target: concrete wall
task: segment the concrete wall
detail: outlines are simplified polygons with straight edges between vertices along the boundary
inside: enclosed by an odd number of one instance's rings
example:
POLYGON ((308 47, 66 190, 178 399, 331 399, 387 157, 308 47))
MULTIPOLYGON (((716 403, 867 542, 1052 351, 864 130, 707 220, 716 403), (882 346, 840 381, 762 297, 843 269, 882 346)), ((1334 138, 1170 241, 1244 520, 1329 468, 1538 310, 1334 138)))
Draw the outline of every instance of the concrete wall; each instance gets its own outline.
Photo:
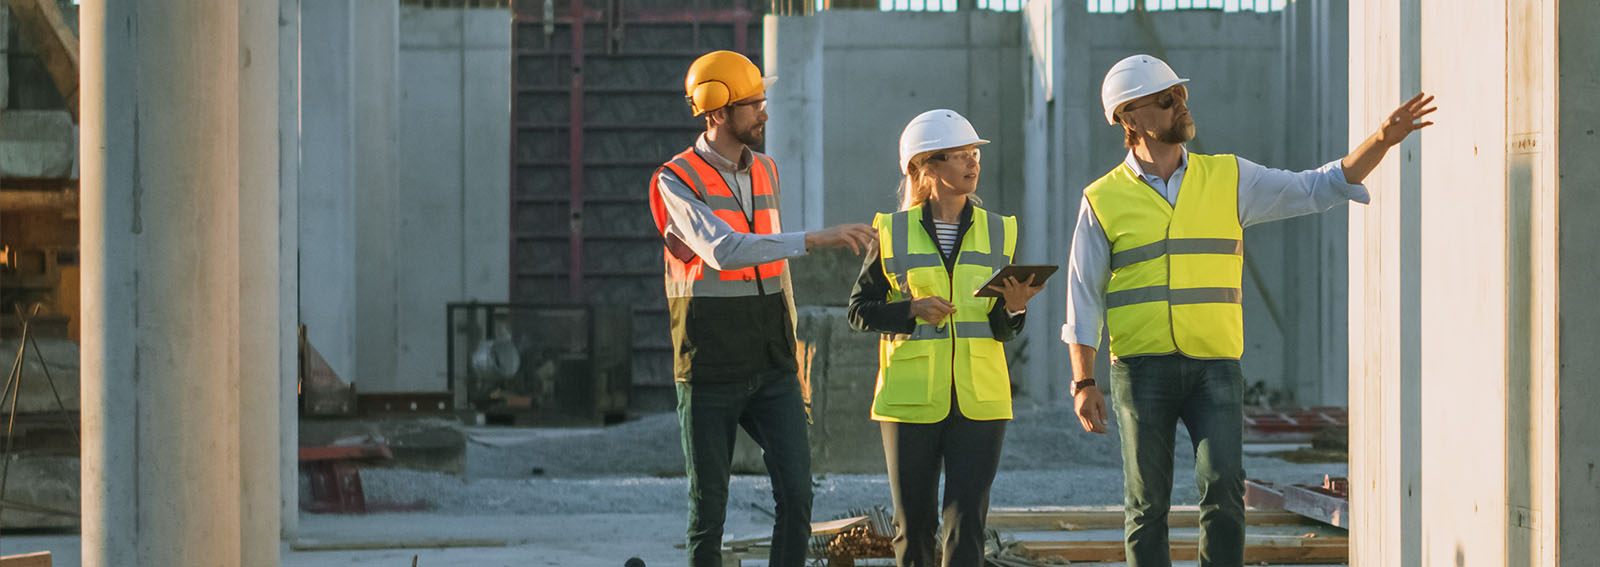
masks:
MULTIPOLYGON (((1143 52, 1163 57, 1191 81, 1191 105, 1200 130, 1190 149, 1207 153, 1234 153, 1271 167, 1309 169, 1345 155, 1343 98, 1327 91, 1343 92, 1343 22, 1338 1, 1308 1, 1283 14, 1192 12, 1090 15, 1081 1, 1059 0, 1018 13, 925 14, 838 10, 805 17, 768 18, 766 68, 782 78, 770 94, 769 151, 778 158, 783 179, 786 221, 810 228, 869 220, 868 211, 892 210, 897 136, 907 120, 924 109, 946 106, 965 113, 988 140, 980 192, 989 208, 1021 217, 1020 261, 1065 264, 1082 188, 1122 161, 1121 129, 1104 124, 1098 90, 1106 69, 1125 55, 1143 52)), ((1247 230, 1245 371, 1249 382, 1261 382, 1279 403, 1343 403, 1345 390, 1343 208, 1325 215, 1263 225, 1247 230)), ((1065 307, 1065 278, 1056 278, 1031 304, 1026 334, 1010 347, 1015 381, 1025 394, 1046 400, 1066 395, 1066 348, 1058 341, 1065 307)), ((824 305, 843 301, 830 296, 815 300, 824 305)))
POLYGON ((445 303, 456 301, 506 301, 509 287, 509 204, 510 12, 505 9, 430 9, 401 5, 399 15, 399 173, 387 230, 382 232, 393 247, 392 276, 374 278, 375 293, 385 293, 394 300, 363 311, 392 310, 393 329, 362 329, 385 333, 392 353, 372 355, 381 372, 363 373, 364 391, 436 391, 446 389, 445 303))
MULTIPOLYGON (((1600 90, 1600 41, 1596 41, 1600 7, 1597 3, 1562 2, 1555 33, 1542 35, 1545 49, 1559 36, 1558 108, 1552 110, 1560 130, 1550 133, 1556 141, 1557 180, 1566 190, 1559 195, 1559 250, 1555 256, 1571 260, 1560 264, 1558 286, 1567 299, 1559 303, 1558 323, 1552 329, 1560 342, 1550 341, 1559 354, 1557 368, 1573 370, 1544 390, 1539 436, 1555 454, 1555 479, 1544 476, 1548 488, 1539 490, 1542 526, 1558 525, 1558 529, 1545 529, 1547 552, 1574 565, 1600 555, 1600 512, 1600 478, 1594 473, 1600 459, 1600 417, 1591 409, 1600 397, 1600 383, 1585 376, 1582 369, 1600 368, 1600 350, 1593 348, 1600 333, 1600 301, 1593 300, 1600 277, 1600 266, 1593 261, 1600 238, 1600 225, 1592 221, 1600 210, 1600 196, 1593 189, 1600 180, 1600 140, 1600 107, 1593 95, 1600 90), (1552 428, 1558 441, 1549 442, 1552 428), (1558 540, 1548 543, 1551 534, 1558 540)), ((1547 73, 1543 78, 1548 89, 1555 80, 1547 73)), ((1540 274, 1554 274, 1541 265, 1540 274)), ((1542 454, 1540 461, 1548 464, 1551 459, 1542 454)), ((1547 13, 1554 8, 1540 6, 1547 13)))
MULTIPOLYGON (((768 17, 764 69, 781 78, 769 93, 768 151, 776 158, 784 186, 783 204, 787 229, 815 229, 846 222, 870 222, 874 211, 894 211, 898 171, 898 140, 902 128, 920 112, 937 108, 953 108, 972 121, 979 134, 995 143, 984 147, 984 169, 979 192, 988 207, 1011 214, 1021 197, 1021 16, 990 12, 934 14, 842 10, 821 12, 814 16, 768 17)), ((828 299, 821 303, 843 304, 848 298, 828 299)))
MULTIPOLYGON (((1147 52, 1167 60, 1189 83, 1198 135, 1188 148, 1201 153, 1232 153, 1270 167, 1307 170, 1344 155, 1342 97, 1322 95, 1330 86, 1342 88, 1343 31, 1340 2, 1306 1, 1281 14, 1186 12, 1088 14, 1082 2, 1059 0, 1046 9, 1029 10, 1028 18, 1049 19, 1051 26, 1031 25, 1030 80, 1027 151, 1042 147, 1046 166, 1024 168, 1030 193, 1023 211, 1024 254, 1065 265, 1082 188, 1117 165, 1124 157, 1120 128, 1105 124, 1098 92, 1105 71, 1121 57, 1147 52)), ((1275 402, 1308 405, 1342 403, 1344 395, 1343 207, 1326 214, 1257 226, 1246 231, 1247 268, 1245 280, 1246 351, 1243 361, 1247 381, 1262 384, 1275 402)), ((1066 377, 1070 375, 1065 348, 1058 340, 1065 304, 1065 281, 1057 278, 1031 305, 1029 313, 1049 313, 1050 319, 1031 318, 1027 344, 1038 345, 1024 382, 1031 391, 1047 398, 1066 395, 1066 377)), ((1103 347, 1097 367, 1103 376, 1110 363, 1103 347)))
POLYGON ((1600 483, 1591 473, 1597 446, 1592 409, 1600 392, 1575 370, 1594 364, 1592 346, 1600 336, 1588 290, 1593 287, 1593 218, 1600 206, 1587 190, 1600 176, 1592 161, 1596 107, 1588 98, 1597 83, 1591 62, 1598 14, 1588 4, 1499 0, 1447 3, 1352 1, 1350 44, 1350 142, 1356 142, 1406 97, 1420 89, 1439 95, 1438 125, 1404 142, 1372 177, 1373 206, 1351 210, 1350 279, 1353 562, 1363 564, 1546 565, 1587 563, 1597 550, 1593 535, 1600 520, 1600 483))

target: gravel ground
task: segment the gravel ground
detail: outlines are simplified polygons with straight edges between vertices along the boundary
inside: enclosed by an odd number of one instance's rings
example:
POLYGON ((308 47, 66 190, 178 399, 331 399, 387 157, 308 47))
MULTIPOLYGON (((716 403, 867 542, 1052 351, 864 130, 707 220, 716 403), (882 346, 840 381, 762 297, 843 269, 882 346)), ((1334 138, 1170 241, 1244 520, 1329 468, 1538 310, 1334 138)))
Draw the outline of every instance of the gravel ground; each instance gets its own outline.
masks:
MULTIPOLYGON (((394 469, 363 470, 364 489, 370 501, 406 502, 425 501, 432 512, 443 514, 550 514, 667 513, 684 511, 687 487, 675 415, 655 414, 612 427, 589 429, 546 429, 470 428, 467 477, 394 469)), ((1121 503, 1120 455, 1115 434, 1095 435, 1080 430, 1068 404, 1020 408, 1007 433, 1000 472, 993 489, 992 504, 998 507, 1113 505, 1121 503)), ((830 518, 852 509, 889 504, 888 480, 882 475, 819 474, 815 478, 815 518, 830 518)), ((1346 475, 1346 464, 1295 464, 1271 457, 1247 456, 1245 464, 1249 477, 1279 483, 1318 482, 1322 474, 1346 475)), ((771 510, 770 483, 764 475, 736 475, 730 488, 730 508, 771 510)), ((1179 426, 1173 500, 1177 504, 1194 504, 1198 495, 1192 479, 1193 452, 1186 432, 1179 426)))

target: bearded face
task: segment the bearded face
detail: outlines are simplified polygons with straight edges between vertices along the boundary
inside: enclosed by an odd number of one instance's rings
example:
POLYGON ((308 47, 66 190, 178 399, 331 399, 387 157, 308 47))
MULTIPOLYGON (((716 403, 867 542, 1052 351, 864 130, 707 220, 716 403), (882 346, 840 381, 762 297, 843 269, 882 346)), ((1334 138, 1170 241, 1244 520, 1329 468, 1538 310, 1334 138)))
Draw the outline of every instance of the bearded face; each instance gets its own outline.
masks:
POLYGON ((1172 124, 1165 129, 1158 133, 1157 139, 1163 143, 1180 144, 1192 140, 1196 134, 1196 126, 1191 117, 1186 113, 1174 119, 1172 124))
POLYGON ((767 117, 765 112, 752 108, 737 107, 729 109, 733 112, 729 114, 730 130, 733 136, 742 143, 753 148, 761 148, 764 142, 765 124, 767 117))

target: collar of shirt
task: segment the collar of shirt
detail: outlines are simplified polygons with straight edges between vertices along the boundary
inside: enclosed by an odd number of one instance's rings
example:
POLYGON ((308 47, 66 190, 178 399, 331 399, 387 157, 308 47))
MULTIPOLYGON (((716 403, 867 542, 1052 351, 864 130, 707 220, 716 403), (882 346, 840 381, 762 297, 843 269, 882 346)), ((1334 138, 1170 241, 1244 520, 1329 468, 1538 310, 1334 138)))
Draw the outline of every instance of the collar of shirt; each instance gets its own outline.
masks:
POLYGON ((728 160, 710 146, 703 133, 697 139, 694 146, 697 153, 714 167, 725 172, 734 173, 743 173, 747 171, 754 160, 753 153, 748 146, 744 146, 740 158, 740 163, 734 163, 728 160))
POLYGON ((1177 190, 1181 185, 1182 179, 1186 170, 1188 153, 1186 147, 1179 146, 1182 150, 1178 166, 1167 180, 1153 174, 1146 174, 1131 149, 1125 157, 1125 163, 1130 169, 1167 199, 1169 203, 1175 206, 1177 198, 1177 190))

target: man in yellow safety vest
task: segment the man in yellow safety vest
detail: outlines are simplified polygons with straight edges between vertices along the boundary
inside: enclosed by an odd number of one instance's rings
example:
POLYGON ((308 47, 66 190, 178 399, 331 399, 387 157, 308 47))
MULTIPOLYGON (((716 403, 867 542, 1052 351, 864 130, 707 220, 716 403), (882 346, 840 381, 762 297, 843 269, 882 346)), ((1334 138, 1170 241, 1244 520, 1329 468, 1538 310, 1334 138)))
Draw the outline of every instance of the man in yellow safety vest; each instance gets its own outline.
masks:
POLYGON ((1109 329, 1112 364, 1110 377, 1122 447, 1126 517, 1126 558, 1131 567, 1169 566, 1168 524, 1176 426, 1181 419, 1193 439, 1200 501, 1199 565, 1242 565, 1245 529, 1242 456, 1243 326, 1241 295, 1244 226, 1324 211, 1347 200, 1367 204, 1370 195, 1360 184, 1391 148, 1411 133, 1433 123, 1417 120, 1437 109, 1420 93, 1394 111, 1375 133, 1344 158, 1301 173, 1270 169, 1236 156, 1191 154, 1182 145, 1196 134, 1186 103, 1188 87, 1164 61, 1148 55, 1133 55, 1112 66, 1101 87, 1106 121, 1123 127, 1128 152, 1124 162, 1086 188, 1077 220, 1068 271, 1068 312, 1061 339, 1069 345, 1076 413, 1084 429, 1104 434, 1107 409, 1093 372, 1103 324, 1109 329))

